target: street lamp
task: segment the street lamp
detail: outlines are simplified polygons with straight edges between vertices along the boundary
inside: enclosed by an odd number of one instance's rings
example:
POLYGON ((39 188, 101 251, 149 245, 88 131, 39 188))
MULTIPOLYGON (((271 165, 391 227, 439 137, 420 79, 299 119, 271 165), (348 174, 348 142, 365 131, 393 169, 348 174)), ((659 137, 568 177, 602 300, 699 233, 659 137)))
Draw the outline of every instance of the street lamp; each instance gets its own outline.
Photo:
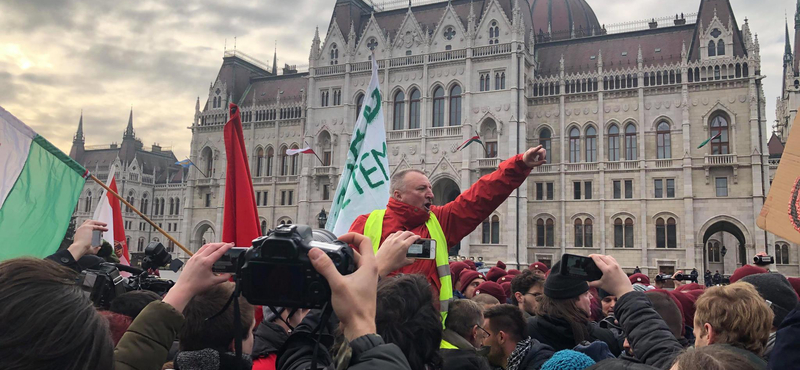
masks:
POLYGON ((325 226, 327 222, 327 214, 325 210, 324 211, 324 207, 318 215, 317 214, 318 224, 319 228, 325 228, 325 226))
POLYGON ((727 248, 723 245, 722 249, 721 250, 721 254, 723 258, 724 258, 727 253, 727 248))

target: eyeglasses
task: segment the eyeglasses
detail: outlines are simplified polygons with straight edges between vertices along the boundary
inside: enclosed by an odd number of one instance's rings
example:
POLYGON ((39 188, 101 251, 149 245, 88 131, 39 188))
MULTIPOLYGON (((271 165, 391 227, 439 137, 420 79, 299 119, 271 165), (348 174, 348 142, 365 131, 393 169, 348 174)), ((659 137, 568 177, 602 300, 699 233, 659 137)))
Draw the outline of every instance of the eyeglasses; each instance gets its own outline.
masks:
POLYGON ((480 329, 485 335, 487 337, 489 337, 491 334, 489 332, 479 325, 476 325, 476 327, 480 329))
POLYGON ((534 298, 538 297, 542 295, 542 293, 535 293, 527 292, 522 295, 530 295, 534 297, 534 298))

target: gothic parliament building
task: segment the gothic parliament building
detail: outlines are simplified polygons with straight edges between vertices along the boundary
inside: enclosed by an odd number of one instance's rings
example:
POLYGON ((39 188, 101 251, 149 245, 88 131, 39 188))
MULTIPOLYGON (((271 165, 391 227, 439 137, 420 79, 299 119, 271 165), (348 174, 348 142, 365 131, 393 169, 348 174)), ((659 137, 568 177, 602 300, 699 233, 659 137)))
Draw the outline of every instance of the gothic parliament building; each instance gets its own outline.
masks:
MULTIPOLYGON (((797 43, 793 53, 787 39, 786 81, 775 136, 768 139, 759 45, 746 19, 737 20, 729 0, 699 0, 698 11, 608 26, 600 22, 585 0, 506 0, 394 1, 336 0, 328 29, 312 36, 307 72, 288 65, 280 71, 239 51, 227 51, 207 93, 195 106, 190 157, 197 166, 183 171, 172 152, 161 147, 144 148, 132 129, 132 116, 120 147, 85 148, 82 130, 76 135, 71 155, 87 168, 101 174, 114 162, 123 167, 117 176, 120 191, 192 250, 221 238, 226 163, 223 133, 229 101, 240 105, 262 230, 290 222, 317 226, 326 219, 346 156, 350 137, 370 79, 372 52, 378 63, 391 171, 413 168, 425 171, 431 180, 437 205, 453 200, 481 176, 495 170, 501 161, 539 144, 548 150, 547 164, 533 170, 527 182, 456 248, 455 254, 525 266, 537 260, 552 265, 565 253, 614 255, 628 272, 638 267, 651 275, 695 268, 728 274, 763 250, 777 257, 777 269, 790 276, 800 276, 800 257, 796 246, 758 228, 756 222, 785 142, 783 113, 793 117, 800 102, 797 43), (286 149, 310 146, 320 155, 286 156, 286 149), (477 133, 485 144, 458 151, 457 146, 477 133)), ((151 240, 164 238, 132 214, 124 212, 130 249, 137 257, 151 240)), ((101 189, 88 183, 76 213, 78 221, 89 218, 101 189)), ((800 35, 800 17, 794 27, 800 35)))

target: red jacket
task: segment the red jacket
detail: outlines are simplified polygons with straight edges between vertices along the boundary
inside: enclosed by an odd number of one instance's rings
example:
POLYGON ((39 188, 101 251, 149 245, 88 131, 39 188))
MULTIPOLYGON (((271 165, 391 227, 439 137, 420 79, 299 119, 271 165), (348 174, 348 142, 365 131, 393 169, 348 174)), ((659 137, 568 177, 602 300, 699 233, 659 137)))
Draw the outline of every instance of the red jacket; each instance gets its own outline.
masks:
MULTIPOLYGON (((522 155, 518 154, 500 164, 497 170, 482 177, 453 201, 443 206, 431 206, 431 210, 436 216, 444 232, 449 248, 459 243, 462 239, 473 231, 525 181, 531 170, 522 160, 522 155)), ((429 217, 428 211, 390 198, 384 218, 381 243, 392 233, 401 230, 409 230, 424 238, 431 238, 425 224, 429 217)), ((416 273, 425 275, 437 295, 441 286, 437 273, 435 260, 418 260, 412 264, 394 272, 390 275, 398 273, 411 274, 416 273)), ((358 216, 350 227, 350 231, 363 234, 365 225, 369 214, 358 216)))

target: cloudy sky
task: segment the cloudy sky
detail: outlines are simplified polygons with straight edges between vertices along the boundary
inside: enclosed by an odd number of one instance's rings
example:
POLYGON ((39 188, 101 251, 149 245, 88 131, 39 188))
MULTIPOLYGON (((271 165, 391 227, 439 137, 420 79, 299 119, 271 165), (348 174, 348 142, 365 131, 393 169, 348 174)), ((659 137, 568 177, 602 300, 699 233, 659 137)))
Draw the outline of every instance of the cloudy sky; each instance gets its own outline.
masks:
MULTIPOLYGON (((205 97, 220 65, 224 47, 233 48, 235 36, 237 49, 271 64, 274 44, 277 40, 279 65, 287 64, 307 65, 309 49, 315 26, 320 26, 323 38, 335 0, 239 0, 235 1, 209 0, 178 1, 174 0, 111 1, 101 0, 0 0, 0 104, 67 153, 82 110, 87 145, 100 145, 120 141, 132 106, 137 134, 147 146, 155 142, 173 147, 179 159, 188 155, 191 125, 197 96, 205 97)), ((779 95, 784 26, 784 11, 794 14, 794 0, 731 0, 738 21, 749 18, 752 31, 759 36, 768 110, 766 116, 770 126, 774 118, 775 98, 779 95)), ((697 11, 700 0, 587 0, 593 7, 601 23, 608 24, 697 11)))

